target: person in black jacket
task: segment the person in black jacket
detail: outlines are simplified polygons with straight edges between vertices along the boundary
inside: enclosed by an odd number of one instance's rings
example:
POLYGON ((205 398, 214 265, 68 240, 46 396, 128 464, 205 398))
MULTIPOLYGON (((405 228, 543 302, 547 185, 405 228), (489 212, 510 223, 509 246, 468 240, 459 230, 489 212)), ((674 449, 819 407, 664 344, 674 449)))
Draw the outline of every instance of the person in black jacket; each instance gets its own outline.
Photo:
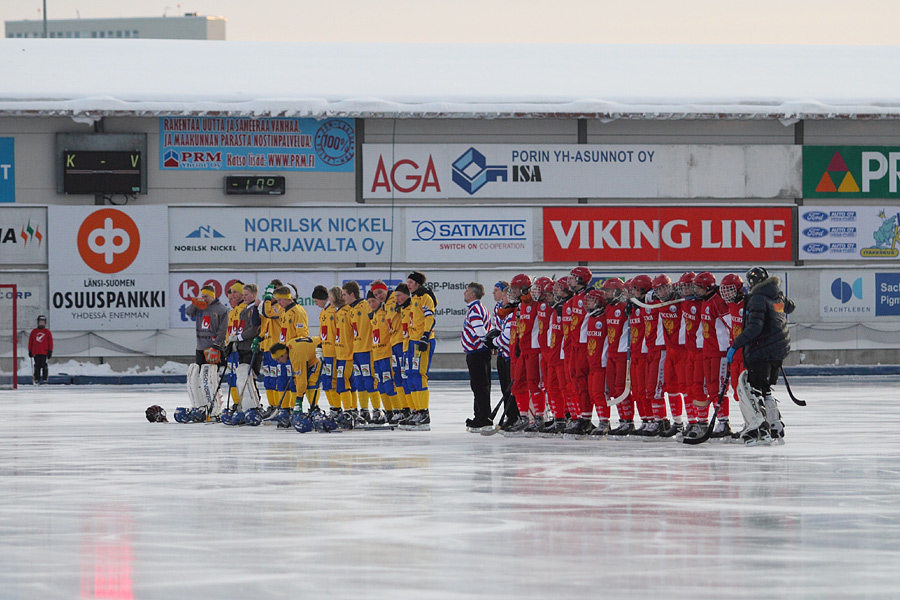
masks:
POLYGON ((741 436, 744 443, 750 445, 775 442, 783 444, 784 428, 771 388, 777 381, 781 365, 790 350, 790 336, 787 324, 787 317, 795 308, 794 303, 783 294, 780 277, 769 275, 764 267, 753 267, 747 272, 746 277, 750 290, 745 299, 743 331, 734 341, 726 356, 729 364, 737 350, 743 348, 743 358, 746 369, 746 382, 749 386, 753 397, 751 402, 740 404, 748 426, 741 436))

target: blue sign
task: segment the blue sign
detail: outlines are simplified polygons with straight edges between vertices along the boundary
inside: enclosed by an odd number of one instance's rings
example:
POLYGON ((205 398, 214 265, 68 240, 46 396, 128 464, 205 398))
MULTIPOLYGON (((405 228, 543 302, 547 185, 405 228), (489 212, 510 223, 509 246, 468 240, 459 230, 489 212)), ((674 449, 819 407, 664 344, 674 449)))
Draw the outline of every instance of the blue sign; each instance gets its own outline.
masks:
POLYGON ((900 273, 875 273, 876 291, 876 316, 900 316, 900 273))
POLYGON ((330 119, 323 121, 307 118, 184 117, 162 117, 160 121, 160 170, 288 171, 335 172, 353 172, 356 143, 353 119, 330 119))
POLYGON ((0 138, 0 203, 10 203, 15 202, 15 165, 14 138, 5 138, 0 138))

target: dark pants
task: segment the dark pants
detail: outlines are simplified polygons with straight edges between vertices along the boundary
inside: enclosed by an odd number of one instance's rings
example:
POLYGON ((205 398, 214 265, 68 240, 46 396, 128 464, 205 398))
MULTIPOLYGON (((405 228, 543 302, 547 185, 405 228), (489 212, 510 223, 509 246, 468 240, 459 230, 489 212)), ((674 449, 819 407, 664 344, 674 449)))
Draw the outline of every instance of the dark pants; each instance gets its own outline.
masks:
POLYGON ((763 361, 745 364, 748 374, 748 384, 753 388, 761 391, 764 396, 771 394, 771 386, 777 382, 782 362, 783 361, 763 361))
POLYGON ((480 422, 490 422, 491 402, 491 352, 486 350, 466 354, 466 359, 470 380, 470 384, 474 397, 474 420, 480 422))
POLYGON ((262 352, 258 352, 254 355, 252 351, 249 349, 238 349, 238 364, 250 364, 253 372, 259 376, 262 359, 262 352))
POLYGON ((497 354, 497 370, 503 398, 504 405, 505 419, 511 422, 519 418, 519 412, 515 402, 511 395, 510 390, 511 381, 510 378, 510 360, 497 354))
POLYGON ((33 365, 34 369, 33 374, 34 381, 47 383, 49 372, 47 360, 48 360, 47 355, 41 354, 33 355, 34 364, 33 365))

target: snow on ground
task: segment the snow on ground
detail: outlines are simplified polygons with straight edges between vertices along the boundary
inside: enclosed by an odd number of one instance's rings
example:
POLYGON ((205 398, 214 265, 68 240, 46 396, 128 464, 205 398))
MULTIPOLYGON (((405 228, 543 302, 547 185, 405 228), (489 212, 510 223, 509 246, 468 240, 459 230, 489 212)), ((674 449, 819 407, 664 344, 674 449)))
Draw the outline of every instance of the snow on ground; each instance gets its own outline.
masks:
MULTIPOLYGON (((53 360, 50 366, 50 375, 89 375, 93 376, 114 375, 186 375, 187 369, 186 364, 169 361, 158 367, 147 367, 133 366, 121 371, 114 371, 108 363, 98 364, 70 359, 64 362, 53 360)), ((27 358, 19 360, 18 376, 29 378, 33 377, 33 368, 31 362, 27 358)))
POLYGON ((145 407, 160 403, 170 414, 186 401, 182 386, 46 386, 1 392, 0 462, 0 587, 3 598, 92 598, 191 599, 318 597, 353 598, 647 598, 650 592, 669 598, 884 598, 896 595, 895 567, 900 561, 900 448, 897 443, 896 377, 794 378, 794 393, 808 402, 806 409, 782 401, 788 444, 777 448, 708 443, 690 448, 672 441, 571 441, 558 439, 486 437, 465 432, 462 423, 472 408, 466 381, 432 383, 433 431, 302 434, 269 426, 232 428, 217 424, 150 424, 144 418, 145 407))

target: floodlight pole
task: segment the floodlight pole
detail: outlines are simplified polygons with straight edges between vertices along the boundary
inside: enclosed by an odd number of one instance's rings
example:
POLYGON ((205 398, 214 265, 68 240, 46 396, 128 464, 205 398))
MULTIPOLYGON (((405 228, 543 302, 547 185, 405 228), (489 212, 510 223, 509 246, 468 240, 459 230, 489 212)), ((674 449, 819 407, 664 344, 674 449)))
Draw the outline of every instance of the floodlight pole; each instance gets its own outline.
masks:
POLYGON ((46 38, 48 37, 47 14, 46 0, 43 0, 43 37, 46 38))

